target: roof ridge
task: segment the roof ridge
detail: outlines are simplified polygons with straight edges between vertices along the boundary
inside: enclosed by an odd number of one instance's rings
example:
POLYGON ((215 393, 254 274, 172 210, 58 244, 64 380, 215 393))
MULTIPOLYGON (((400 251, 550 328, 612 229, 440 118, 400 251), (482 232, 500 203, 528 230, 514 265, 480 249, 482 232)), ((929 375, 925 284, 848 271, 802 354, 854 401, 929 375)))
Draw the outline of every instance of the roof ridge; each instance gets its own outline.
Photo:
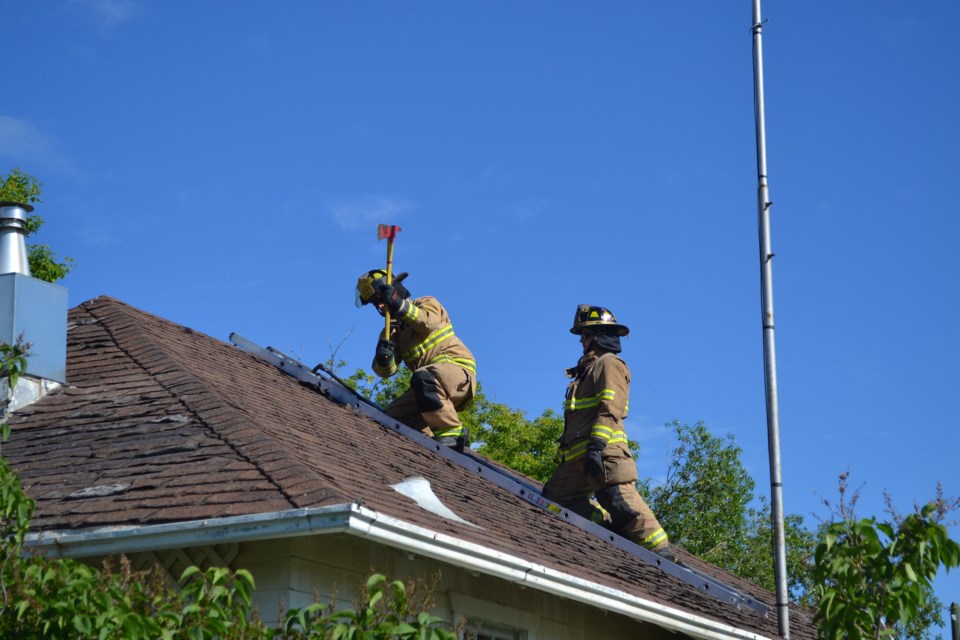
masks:
POLYGON ((308 468, 284 455, 283 448, 251 427, 253 420, 214 390, 197 375, 189 364, 157 340, 154 330, 166 328, 220 343, 226 348, 230 346, 212 337, 160 317, 108 296, 100 296, 78 305, 77 309, 96 319, 118 349, 169 393, 214 436, 259 471, 263 478, 276 488, 293 507, 300 508, 316 505, 316 501, 309 498, 319 492, 328 500, 331 492, 327 485, 306 492, 300 485, 295 495, 280 479, 290 477, 290 467, 295 464, 303 473, 295 475, 304 478, 314 475, 308 468), (271 445, 279 456, 263 456, 264 443, 271 445), (256 455, 251 455, 247 450, 256 446, 256 455), (144 327, 144 321, 151 323, 155 327, 144 327))

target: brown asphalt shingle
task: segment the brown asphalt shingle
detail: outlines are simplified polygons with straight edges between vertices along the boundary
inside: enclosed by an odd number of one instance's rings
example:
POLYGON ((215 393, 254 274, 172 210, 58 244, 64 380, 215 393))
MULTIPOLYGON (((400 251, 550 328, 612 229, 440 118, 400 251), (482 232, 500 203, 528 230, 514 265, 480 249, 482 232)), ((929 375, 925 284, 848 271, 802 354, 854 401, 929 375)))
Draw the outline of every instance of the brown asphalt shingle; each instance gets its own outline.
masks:
MULTIPOLYGON (((71 309, 68 342, 68 385, 12 416, 13 436, 2 448, 36 505, 33 531, 82 530, 107 526, 142 525, 271 512, 361 501, 369 509, 445 534, 531 560, 545 566, 765 636, 778 636, 773 595, 686 555, 684 560, 771 607, 766 618, 750 609, 737 610, 440 457, 436 453, 312 389, 251 354, 108 297, 99 297, 71 309), (462 525, 425 511, 389 487, 413 475, 426 478, 441 501, 465 520, 481 525, 482 529, 462 525)), ((804 610, 791 616, 791 635, 797 639, 816 637, 804 610)))

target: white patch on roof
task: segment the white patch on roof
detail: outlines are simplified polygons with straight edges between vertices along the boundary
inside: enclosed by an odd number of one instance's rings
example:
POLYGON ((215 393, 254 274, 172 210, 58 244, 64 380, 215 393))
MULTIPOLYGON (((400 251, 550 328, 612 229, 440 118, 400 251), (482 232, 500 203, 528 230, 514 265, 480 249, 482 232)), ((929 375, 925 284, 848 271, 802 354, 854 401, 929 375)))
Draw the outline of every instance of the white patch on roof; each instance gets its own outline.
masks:
POLYGON ((443 504, 433 491, 429 481, 422 477, 412 477, 390 487, 398 492, 413 500, 422 508, 441 517, 477 528, 482 530, 480 526, 463 519, 443 504))
POLYGON ((126 484, 114 484, 112 485, 101 485, 87 488, 72 492, 65 497, 68 499, 80 499, 96 497, 103 497, 120 494, 124 493, 130 486, 126 484))

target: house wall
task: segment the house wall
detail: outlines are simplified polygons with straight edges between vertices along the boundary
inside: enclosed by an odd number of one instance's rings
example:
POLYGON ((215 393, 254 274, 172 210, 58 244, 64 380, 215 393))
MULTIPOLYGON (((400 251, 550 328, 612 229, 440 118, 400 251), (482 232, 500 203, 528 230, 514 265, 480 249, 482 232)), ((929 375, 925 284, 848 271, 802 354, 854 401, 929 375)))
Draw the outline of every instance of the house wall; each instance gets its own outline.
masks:
POLYGON ((475 573, 346 534, 326 534, 243 544, 231 565, 233 569, 244 568, 251 572, 256 582, 255 604, 262 618, 271 625, 277 622, 280 609, 305 607, 315 601, 314 594, 318 594, 325 604, 334 593, 337 607, 352 607, 355 595, 371 573, 381 573, 392 579, 419 581, 440 574, 432 595, 434 606, 430 611, 446 620, 465 619, 477 628, 497 630, 498 636, 519 640, 620 640, 624 638, 677 638, 658 627, 486 575, 475 573))
MULTIPOLYGON (((436 582, 430 595, 432 613, 447 621, 465 621, 472 629, 492 633, 495 640, 618 640, 625 639, 675 640, 682 637, 656 626, 508 581, 416 555, 348 534, 324 534, 245 543, 175 549, 133 554, 130 559, 134 569, 143 569, 150 565, 162 565, 172 580, 176 580, 188 566, 229 566, 232 570, 247 569, 255 579, 254 606, 261 620, 275 626, 288 609, 305 607, 318 600, 324 604, 334 601, 336 609, 355 608, 355 599, 371 573, 382 573, 388 578, 424 584, 436 575, 436 582)), ((103 558, 83 558, 83 562, 95 567, 102 566, 103 558)))

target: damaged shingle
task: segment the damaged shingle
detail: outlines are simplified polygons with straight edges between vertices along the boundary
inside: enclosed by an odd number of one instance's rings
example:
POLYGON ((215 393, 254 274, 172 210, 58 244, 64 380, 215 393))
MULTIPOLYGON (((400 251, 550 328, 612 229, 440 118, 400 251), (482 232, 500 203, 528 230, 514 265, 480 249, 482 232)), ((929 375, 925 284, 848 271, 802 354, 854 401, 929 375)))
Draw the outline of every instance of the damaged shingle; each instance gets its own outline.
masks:
POLYGON ((122 484, 114 484, 112 485, 103 485, 91 487, 76 491, 66 496, 66 499, 81 499, 97 497, 103 497, 125 493, 130 485, 122 484))

